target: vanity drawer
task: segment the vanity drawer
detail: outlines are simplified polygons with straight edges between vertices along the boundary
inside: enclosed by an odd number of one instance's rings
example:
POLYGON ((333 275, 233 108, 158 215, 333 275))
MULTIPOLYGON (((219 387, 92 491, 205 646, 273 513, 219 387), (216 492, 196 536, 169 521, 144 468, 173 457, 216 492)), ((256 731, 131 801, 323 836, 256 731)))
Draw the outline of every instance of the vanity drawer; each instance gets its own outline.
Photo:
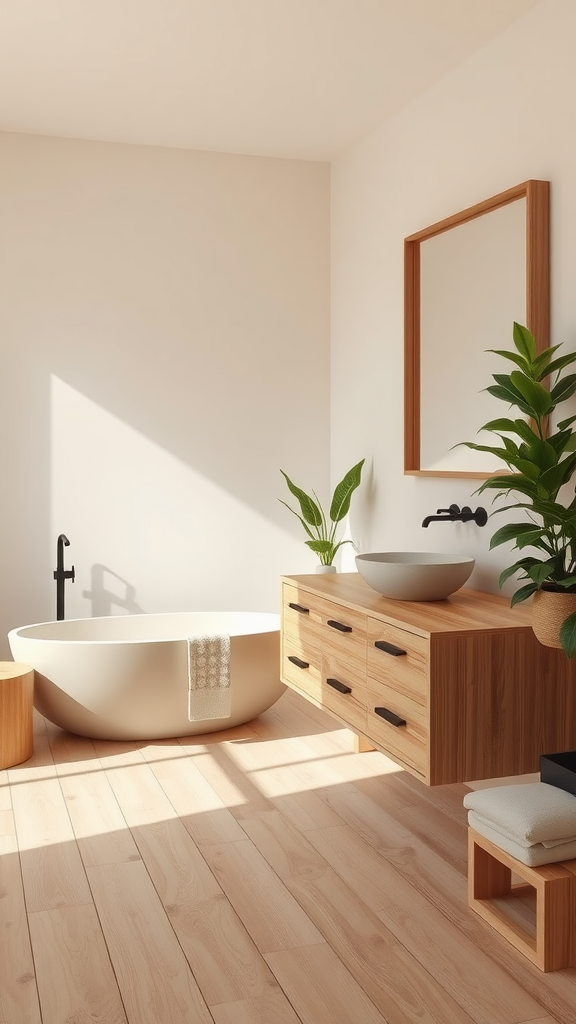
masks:
POLYGON ((318 608, 318 599, 294 586, 284 583, 282 591, 282 632, 304 643, 309 642, 319 646, 322 626, 320 612, 318 608))
POLYGON ((322 624, 322 650, 339 657, 343 657, 359 667, 360 671, 365 675, 366 660, 366 615, 351 608, 348 608, 320 599, 317 605, 322 624))
POLYGON ((321 666, 322 660, 319 651, 307 644, 305 645, 290 637, 284 637, 282 647, 282 665, 281 678, 284 683, 295 688, 319 702, 322 700, 322 675, 321 666))
POLYGON ((366 734, 387 751, 418 771, 425 775, 427 766, 428 732, 426 711, 420 704, 382 683, 374 687, 369 685, 367 689, 367 715, 366 734), (389 716, 390 720, 382 716, 383 711, 389 716), (375 710, 376 708, 382 709, 379 715, 375 710))
POLYGON ((398 694, 402 694, 421 704, 426 705, 428 697, 428 681, 429 643, 427 639, 403 629, 373 618, 367 617, 367 671, 369 684, 385 683, 392 687, 398 694))
POLYGON ((364 678, 340 660, 329 655, 324 654, 322 658, 322 703, 326 709, 335 713, 353 729, 357 729, 364 732, 366 728, 366 686, 364 678))

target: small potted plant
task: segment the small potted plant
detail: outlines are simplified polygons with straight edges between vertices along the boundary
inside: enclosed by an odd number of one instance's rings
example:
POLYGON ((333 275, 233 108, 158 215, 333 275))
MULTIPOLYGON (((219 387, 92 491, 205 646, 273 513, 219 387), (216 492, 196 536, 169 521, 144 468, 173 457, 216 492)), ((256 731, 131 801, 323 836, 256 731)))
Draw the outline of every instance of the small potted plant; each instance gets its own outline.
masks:
POLYGON ((279 499, 300 521, 310 539, 305 542, 319 557, 320 562, 316 572, 335 572, 336 568, 333 564, 336 553, 343 544, 352 542, 348 540, 336 541, 337 527, 349 511, 352 493, 360 485, 362 469, 365 459, 363 459, 349 470, 334 490, 330 506, 329 514, 327 517, 315 492, 312 497, 295 485, 284 471, 280 470, 285 479, 290 492, 297 498, 300 508, 300 514, 284 501, 279 499))
POLYGON ((476 493, 491 489, 498 492, 496 497, 516 498, 494 511, 523 510, 527 517, 499 528, 491 538, 490 549, 509 542, 520 552, 527 550, 537 553, 525 553, 500 574, 499 586, 515 574, 525 583, 512 597, 511 606, 532 597, 532 624, 536 637, 547 646, 561 647, 570 659, 576 652, 576 498, 572 489, 565 504, 559 494, 572 479, 576 469, 576 434, 572 428, 576 420, 574 415, 556 422, 554 431, 550 426, 550 419, 559 405, 576 393, 576 373, 563 374, 576 360, 576 353, 555 356, 560 344, 537 353, 534 337, 526 327, 513 323, 514 351, 490 350, 515 365, 510 373, 493 374, 494 384, 485 390, 519 412, 518 418, 504 417, 492 420, 480 428, 497 436, 494 446, 465 442, 466 447, 495 454, 508 468, 486 479, 476 493))

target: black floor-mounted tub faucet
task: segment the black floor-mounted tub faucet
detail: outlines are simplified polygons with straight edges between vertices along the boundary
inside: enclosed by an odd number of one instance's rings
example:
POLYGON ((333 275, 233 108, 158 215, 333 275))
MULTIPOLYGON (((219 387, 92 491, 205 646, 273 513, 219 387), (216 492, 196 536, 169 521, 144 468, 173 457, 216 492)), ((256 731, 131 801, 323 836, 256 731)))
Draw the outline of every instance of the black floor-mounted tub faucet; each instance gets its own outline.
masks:
POLYGON ((65 570, 64 565, 64 547, 71 544, 65 534, 59 534, 57 542, 57 567, 53 574, 56 581, 57 593, 57 620, 63 620, 65 616, 65 580, 70 579, 73 583, 75 579, 75 570, 74 566, 69 570, 65 570))

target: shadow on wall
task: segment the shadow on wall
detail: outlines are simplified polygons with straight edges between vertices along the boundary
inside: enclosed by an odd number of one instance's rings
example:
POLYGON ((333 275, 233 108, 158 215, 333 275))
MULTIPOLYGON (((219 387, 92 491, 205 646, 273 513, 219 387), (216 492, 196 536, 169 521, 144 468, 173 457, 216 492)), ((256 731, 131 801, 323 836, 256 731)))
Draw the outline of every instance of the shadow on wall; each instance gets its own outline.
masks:
POLYGON ((128 614, 144 613, 144 609, 135 601, 136 591, 132 584, 122 578, 104 565, 97 563, 91 567, 91 590, 82 592, 82 596, 91 601, 91 617, 97 617, 118 614, 120 610, 128 614))

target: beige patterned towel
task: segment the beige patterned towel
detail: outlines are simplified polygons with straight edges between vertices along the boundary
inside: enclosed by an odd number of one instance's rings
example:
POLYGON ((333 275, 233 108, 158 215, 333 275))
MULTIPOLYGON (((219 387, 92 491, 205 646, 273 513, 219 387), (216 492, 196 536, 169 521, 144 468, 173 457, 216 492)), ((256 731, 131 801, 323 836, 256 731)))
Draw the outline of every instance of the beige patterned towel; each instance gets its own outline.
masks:
POLYGON ((230 668, 230 636, 224 634, 193 636, 188 638, 188 721, 204 721, 221 718, 229 718, 231 713, 230 668))

